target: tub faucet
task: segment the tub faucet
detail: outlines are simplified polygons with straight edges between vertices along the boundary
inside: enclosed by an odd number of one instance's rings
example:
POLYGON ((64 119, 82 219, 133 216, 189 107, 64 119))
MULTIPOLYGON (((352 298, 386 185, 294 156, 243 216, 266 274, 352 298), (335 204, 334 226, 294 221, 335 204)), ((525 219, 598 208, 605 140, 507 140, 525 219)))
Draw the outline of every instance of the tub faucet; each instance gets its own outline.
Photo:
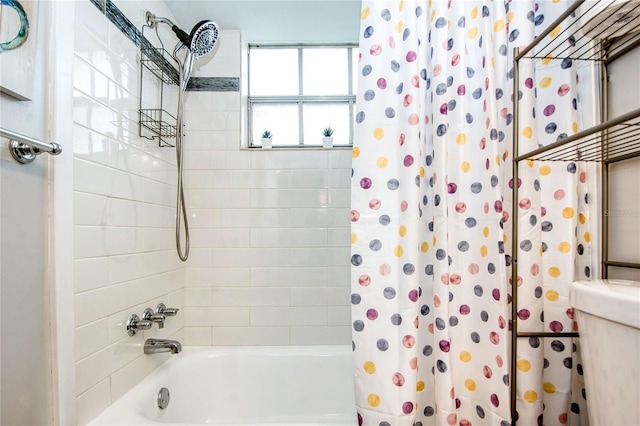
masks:
POLYGON ((157 353, 170 352, 174 354, 181 352, 182 348, 181 343, 175 340, 163 339, 156 339, 150 338, 145 341, 144 348, 144 354, 153 354, 157 353))

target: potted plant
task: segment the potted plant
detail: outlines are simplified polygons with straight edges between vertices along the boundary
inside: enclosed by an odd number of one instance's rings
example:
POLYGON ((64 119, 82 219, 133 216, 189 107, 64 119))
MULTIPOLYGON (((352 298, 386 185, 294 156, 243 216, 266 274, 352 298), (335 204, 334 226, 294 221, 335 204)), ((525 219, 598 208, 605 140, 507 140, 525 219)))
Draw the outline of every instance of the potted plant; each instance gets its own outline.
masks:
POLYGON ((267 130, 263 132, 262 137, 262 148, 267 149, 273 148, 272 147, 272 133, 267 130))
POLYGON ((332 136, 334 132, 333 128, 329 126, 330 127, 327 127, 322 129, 323 139, 323 147, 325 148, 329 148, 333 147, 333 138, 332 136))

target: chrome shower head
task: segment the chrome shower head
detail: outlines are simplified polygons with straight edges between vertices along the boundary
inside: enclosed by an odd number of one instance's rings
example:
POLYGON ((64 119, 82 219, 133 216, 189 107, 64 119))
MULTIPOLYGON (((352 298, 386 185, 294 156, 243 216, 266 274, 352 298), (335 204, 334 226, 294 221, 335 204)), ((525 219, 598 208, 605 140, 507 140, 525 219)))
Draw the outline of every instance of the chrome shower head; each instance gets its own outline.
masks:
POLYGON ((204 20, 195 25, 189 35, 167 18, 157 17, 153 13, 146 11, 146 21, 149 26, 154 27, 157 23, 161 22, 169 25, 182 44, 187 47, 193 56, 198 59, 205 55, 213 49, 217 43, 219 35, 219 28, 215 22, 208 20, 204 20))
POLYGON ((185 44, 195 57, 197 59, 205 55, 213 49, 217 43, 219 35, 219 30, 217 24, 211 21, 205 20, 195 25, 188 37, 187 41, 180 39, 185 44))

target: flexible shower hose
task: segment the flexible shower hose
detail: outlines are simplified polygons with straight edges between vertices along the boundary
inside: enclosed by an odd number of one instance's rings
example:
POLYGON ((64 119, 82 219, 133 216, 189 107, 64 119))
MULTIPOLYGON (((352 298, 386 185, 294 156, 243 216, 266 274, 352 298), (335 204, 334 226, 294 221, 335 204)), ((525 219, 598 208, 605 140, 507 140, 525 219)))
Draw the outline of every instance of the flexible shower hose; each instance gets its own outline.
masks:
MULTIPOLYGON (((189 251, 189 230, 187 214, 185 203, 183 181, 183 126, 184 103, 185 79, 185 74, 183 65, 174 51, 174 58, 179 64, 180 75, 177 114, 176 143, 175 150, 176 148, 177 171, 178 176, 177 182, 176 219, 176 249, 180 260, 184 262, 188 259, 189 251), (183 250, 182 243, 182 227, 181 222, 184 222, 185 240, 185 245, 183 250)), ((186 58, 187 61, 192 58, 186 58)))

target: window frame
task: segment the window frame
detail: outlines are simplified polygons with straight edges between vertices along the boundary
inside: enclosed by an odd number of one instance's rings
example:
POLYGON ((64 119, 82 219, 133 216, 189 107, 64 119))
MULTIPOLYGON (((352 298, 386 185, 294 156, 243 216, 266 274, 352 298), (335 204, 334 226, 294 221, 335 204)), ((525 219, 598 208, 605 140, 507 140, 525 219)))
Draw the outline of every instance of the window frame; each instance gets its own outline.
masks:
POLYGON ((248 132, 248 148, 261 148, 261 144, 254 140, 253 107, 257 104, 283 103, 297 105, 298 127, 298 144, 274 145, 273 148, 300 148, 311 149, 322 148, 321 142, 318 144, 304 143, 304 104, 338 103, 347 104, 349 112, 348 144, 335 144, 336 148, 346 147, 351 148, 353 144, 355 108, 356 95, 354 91, 354 69, 357 65, 354 60, 354 51, 358 54, 358 43, 350 42, 342 43, 302 43, 286 44, 250 43, 247 47, 247 62, 248 66, 247 79, 247 110, 248 132), (297 49, 298 79, 298 95, 272 96, 261 95, 251 96, 251 49, 297 49), (311 49, 335 49, 344 48, 347 54, 347 68, 348 94, 332 95, 303 95, 304 80, 303 57, 303 51, 311 49))

